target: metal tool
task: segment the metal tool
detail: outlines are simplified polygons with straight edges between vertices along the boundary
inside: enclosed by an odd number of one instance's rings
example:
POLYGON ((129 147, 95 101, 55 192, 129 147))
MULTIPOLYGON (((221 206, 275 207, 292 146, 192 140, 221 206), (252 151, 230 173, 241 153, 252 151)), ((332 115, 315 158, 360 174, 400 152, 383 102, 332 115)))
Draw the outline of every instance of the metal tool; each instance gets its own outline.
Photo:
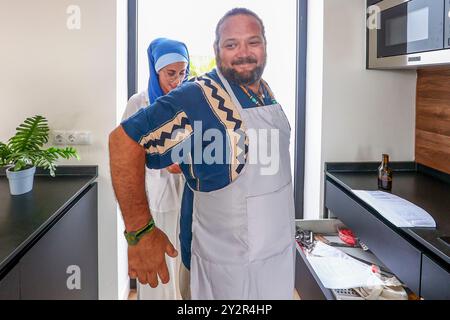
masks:
POLYGON ((295 237, 297 242, 307 250, 310 251, 314 248, 314 233, 310 230, 303 230, 297 226, 296 235, 295 237))

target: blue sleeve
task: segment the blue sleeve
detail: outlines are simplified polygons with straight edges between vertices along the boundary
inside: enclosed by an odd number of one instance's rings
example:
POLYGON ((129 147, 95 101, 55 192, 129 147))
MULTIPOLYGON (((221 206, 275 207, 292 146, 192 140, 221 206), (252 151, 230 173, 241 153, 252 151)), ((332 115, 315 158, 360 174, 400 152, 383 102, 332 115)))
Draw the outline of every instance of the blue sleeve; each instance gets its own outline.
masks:
POLYGON ((193 131, 186 113, 183 104, 186 99, 183 99, 188 92, 184 85, 157 99, 152 105, 138 111, 136 114, 121 123, 121 124, 127 135, 142 146, 146 151, 146 164, 148 168, 155 169, 160 169, 165 168, 173 164, 171 153, 174 147, 178 146, 190 139, 193 131))

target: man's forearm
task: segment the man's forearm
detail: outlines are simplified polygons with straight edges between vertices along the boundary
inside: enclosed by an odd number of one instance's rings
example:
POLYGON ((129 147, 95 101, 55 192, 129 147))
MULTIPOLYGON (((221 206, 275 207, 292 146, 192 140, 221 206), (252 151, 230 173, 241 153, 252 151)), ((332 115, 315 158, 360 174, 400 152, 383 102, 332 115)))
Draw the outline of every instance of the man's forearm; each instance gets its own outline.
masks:
POLYGON ((145 189, 145 153, 144 149, 127 135, 120 125, 110 134, 109 141, 110 167, 114 190, 121 209, 127 231, 135 231, 141 228, 147 224, 151 217, 145 189))

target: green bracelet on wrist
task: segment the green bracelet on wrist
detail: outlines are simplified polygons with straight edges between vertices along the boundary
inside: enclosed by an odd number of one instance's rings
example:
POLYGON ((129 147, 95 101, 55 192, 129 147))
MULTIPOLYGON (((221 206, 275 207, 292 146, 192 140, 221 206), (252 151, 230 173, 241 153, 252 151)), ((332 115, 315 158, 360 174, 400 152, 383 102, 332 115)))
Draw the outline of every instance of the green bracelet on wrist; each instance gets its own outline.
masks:
POLYGON ((126 239, 128 243, 128 245, 132 246, 137 245, 141 238, 146 234, 150 232, 154 229, 155 225, 153 218, 148 222, 148 224, 147 225, 137 231, 131 232, 127 232, 125 229, 124 234, 126 239))

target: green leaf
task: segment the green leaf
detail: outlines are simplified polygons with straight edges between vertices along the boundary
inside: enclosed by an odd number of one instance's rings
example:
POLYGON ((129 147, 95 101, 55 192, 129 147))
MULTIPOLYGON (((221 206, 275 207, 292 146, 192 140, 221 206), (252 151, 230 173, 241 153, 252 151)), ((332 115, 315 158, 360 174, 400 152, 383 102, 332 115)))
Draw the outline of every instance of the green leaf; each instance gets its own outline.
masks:
POLYGON ((0 143, 0 166, 4 166, 10 163, 7 160, 7 159, 11 153, 11 151, 7 145, 1 142, 0 143))
POLYGON ((27 119, 17 128, 16 135, 9 139, 8 144, 0 143, 0 165, 14 164, 13 171, 19 171, 31 166, 41 167, 48 170, 52 176, 55 176, 56 165, 55 162, 60 158, 66 159, 75 158, 79 160, 80 158, 76 150, 73 147, 61 148, 52 147, 47 149, 41 149, 48 141, 49 128, 47 123, 47 119, 38 115, 27 119))
POLYGON ((47 121, 44 117, 38 115, 31 118, 27 118, 16 130, 16 135, 11 138, 8 145, 10 149, 14 152, 33 151, 39 150, 44 144, 48 142, 48 134, 49 130, 48 126, 47 121))

